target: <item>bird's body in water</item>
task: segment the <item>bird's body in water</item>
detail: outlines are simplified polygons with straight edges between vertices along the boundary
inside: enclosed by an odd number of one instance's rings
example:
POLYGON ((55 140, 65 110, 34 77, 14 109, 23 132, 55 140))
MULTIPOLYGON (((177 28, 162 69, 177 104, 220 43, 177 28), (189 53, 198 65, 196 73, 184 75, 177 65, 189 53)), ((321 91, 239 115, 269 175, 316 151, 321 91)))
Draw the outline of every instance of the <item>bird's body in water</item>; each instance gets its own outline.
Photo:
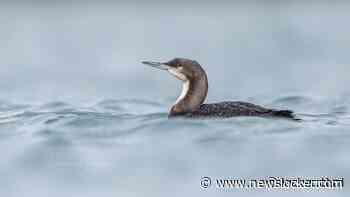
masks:
POLYGON ((260 106, 245 102, 235 101, 228 101, 224 102, 215 103, 207 104, 203 104, 197 109, 189 113, 184 114, 184 116, 189 117, 201 117, 226 118, 238 116, 249 116, 272 117, 280 117, 291 118, 295 119, 292 111, 288 110, 276 110, 265 108, 260 106))
POLYGON ((229 101, 207 104, 203 104, 206 98, 208 90, 208 80, 205 72, 198 62, 192 60, 181 58, 176 58, 166 63, 144 61, 142 63, 164 70, 166 70, 183 82, 183 87, 182 92, 176 102, 172 107, 169 113, 169 117, 180 117, 203 118, 226 118, 240 116, 247 116, 270 117, 296 119, 291 110, 278 110, 266 108, 261 106, 245 102, 235 101, 229 101))

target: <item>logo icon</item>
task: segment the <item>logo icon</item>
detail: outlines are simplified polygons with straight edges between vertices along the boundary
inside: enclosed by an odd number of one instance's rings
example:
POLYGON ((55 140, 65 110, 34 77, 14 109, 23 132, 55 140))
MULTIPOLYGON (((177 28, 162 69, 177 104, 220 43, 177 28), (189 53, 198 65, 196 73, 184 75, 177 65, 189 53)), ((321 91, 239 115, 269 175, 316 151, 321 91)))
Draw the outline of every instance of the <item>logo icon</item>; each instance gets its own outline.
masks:
POLYGON ((211 178, 209 177, 202 177, 200 183, 201 187, 205 189, 209 188, 211 185, 211 178))

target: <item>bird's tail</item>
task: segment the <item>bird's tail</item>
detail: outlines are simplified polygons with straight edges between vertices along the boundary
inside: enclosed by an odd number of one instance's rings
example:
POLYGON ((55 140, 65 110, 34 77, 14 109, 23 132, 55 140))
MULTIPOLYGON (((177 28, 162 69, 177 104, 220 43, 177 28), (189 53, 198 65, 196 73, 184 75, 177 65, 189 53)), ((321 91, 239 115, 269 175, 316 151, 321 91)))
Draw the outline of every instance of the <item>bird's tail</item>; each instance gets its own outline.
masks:
POLYGON ((302 120, 297 118, 296 119, 295 113, 294 115, 293 111, 289 110, 274 110, 272 113, 273 116, 276 117, 286 118, 290 118, 294 120, 299 120, 297 121, 302 120))

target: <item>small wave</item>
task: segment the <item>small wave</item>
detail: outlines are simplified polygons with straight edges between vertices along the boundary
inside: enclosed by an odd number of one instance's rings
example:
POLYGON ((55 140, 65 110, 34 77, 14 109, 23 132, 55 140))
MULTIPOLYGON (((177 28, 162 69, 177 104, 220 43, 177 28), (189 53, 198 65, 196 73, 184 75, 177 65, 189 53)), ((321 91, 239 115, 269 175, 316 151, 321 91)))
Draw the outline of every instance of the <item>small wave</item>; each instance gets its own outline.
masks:
POLYGON ((38 105, 17 105, 1 102, 0 119, 0 134, 5 135, 11 135, 4 131, 10 128, 12 133, 23 133, 32 134, 46 138, 50 135, 64 135, 75 136, 79 138, 109 138, 115 136, 128 135, 147 127, 147 125, 160 120, 167 120, 167 113, 162 112, 163 108, 159 103, 141 100, 104 100, 96 104, 89 106, 75 106, 65 102, 58 101, 46 103, 38 105))
POLYGON ((348 112, 348 107, 344 105, 339 105, 341 106, 336 106, 331 109, 330 112, 330 113, 340 115, 346 115, 348 112))
POLYGON ((75 107, 69 104, 64 102, 57 101, 55 102, 46 103, 35 107, 31 110, 38 112, 57 112, 72 111, 76 108, 75 107))
MULTIPOLYGON (((207 138, 202 136, 200 137, 203 141, 224 139, 215 135, 211 132, 222 132, 230 138, 234 135, 255 135, 261 133, 267 134, 286 133, 281 130, 285 129, 289 132, 293 132, 299 130, 293 126, 296 123, 286 123, 275 120, 256 118, 236 118, 212 120, 195 120, 181 119, 169 120, 167 117, 167 105, 152 101, 132 99, 130 100, 115 100, 109 99, 87 106, 77 106, 64 102, 58 101, 46 103, 39 105, 28 105, 14 104, 3 102, 0 103, 0 135, 12 135, 18 133, 22 134, 25 133, 47 138, 51 135, 56 136, 68 136, 68 139, 107 139, 132 138, 141 139, 146 136, 150 136, 175 132, 185 132, 184 136, 198 135, 202 135, 201 130, 208 131, 207 138), (278 125, 284 125, 282 128, 278 125)), ((273 106, 280 104, 284 106, 294 105, 303 107, 298 108, 294 108, 298 115, 304 121, 297 125, 309 124, 321 124, 327 126, 340 126, 349 125, 348 106, 343 103, 335 102, 336 103, 329 102, 325 103, 319 102, 315 102, 312 98, 297 96, 291 96, 275 99, 273 106), (304 106, 310 105, 318 113, 312 113, 306 110, 304 106)))
POLYGON ((124 99, 120 100, 114 99, 108 99, 101 101, 96 105, 102 106, 106 106, 126 104, 134 104, 145 105, 160 106, 160 104, 152 101, 143 100, 139 99, 124 99))
POLYGON ((28 106, 30 105, 20 104, 16 104, 9 102, 0 100, 0 113, 11 111, 18 110, 26 108, 30 107, 28 106))
POLYGON ((273 101, 274 104, 278 104, 291 105, 306 105, 314 102, 315 101, 311 98, 303 96, 286 96, 284 97, 278 98, 273 101))
POLYGON ((100 109, 106 111, 121 113, 137 114, 141 114, 158 113, 162 111, 163 107, 160 103, 155 102, 151 101, 136 99, 129 99, 119 100, 107 99, 109 100, 105 100, 101 101, 94 106, 94 108, 100 109))

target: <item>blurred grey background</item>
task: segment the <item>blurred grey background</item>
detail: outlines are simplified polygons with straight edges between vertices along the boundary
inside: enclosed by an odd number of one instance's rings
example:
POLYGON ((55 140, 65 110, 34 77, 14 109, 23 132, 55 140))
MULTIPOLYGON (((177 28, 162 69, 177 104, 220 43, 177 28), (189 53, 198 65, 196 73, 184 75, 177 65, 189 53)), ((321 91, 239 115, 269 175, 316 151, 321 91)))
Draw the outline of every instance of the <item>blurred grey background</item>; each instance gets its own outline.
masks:
MULTIPOLYGON (((348 196, 349 160, 350 93, 348 86, 350 82, 350 59, 348 53, 350 46, 350 4, 345 1, 264 1, 199 2, 182 0, 169 2, 151 1, 146 2, 76 1, 60 1, 0 1, 0 146, 2 156, 0 160, 0 196, 133 196, 137 195, 160 196, 215 196, 219 195, 272 196, 265 189, 251 192, 240 191, 202 190, 199 184, 201 176, 247 178, 274 176, 291 177, 295 176, 306 177, 334 176, 345 177, 345 189, 322 192, 308 192, 303 190, 297 195, 330 196, 348 196), (299 124, 271 119, 237 119, 201 121, 169 121, 166 115, 170 103, 174 101, 181 91, 181 83, 168 74, 148 67, 139 62, 145 60, 166 61, 175 57, 195 58, 208 72, 210 86, 208 102, 227 100, 243 100, 274 107, 293 109, 298 113, 310 113, 306 120, 299 124), (22 106, 12 105, 7 103, 36 103, 22 106), (141 99, 137 102, 129 102, 122 99, 141 99), (92 108, 79 108, 86 103, 92 108), (72 103, 78 103, 77 107, 71 107, 72 103)), ((294 192, 279 191, 272 195, 295 196, 294 192)))
POLYGON ((244 4, 240 1, 211 3, 187 2, 183 1, 170 3, 153 1, 149 2, 93 2, 71 1, 55 2, 40 1, 24 2, 17 1, 10 3, 0 2, 0 99, 27 102, 61 100, 74 102, 91 101, 111 98, 115 99, 134 98, 151 99, 175 98, 180 91, 180 83, 167 74, 152 70, 139 63, 143 60, 168 60, 174 57, 186 57, 198 60, 208 72, 210 83, 209 102, 224 99, 242 99, 278 91, 284 94, 298 93, 325 96, 332 96, 346 94, 350 82, 349 71, 350 25, 350 4, 345 1, 312 1, 305 3, 298 1, 268 1, 264 3, 256 1, 248 1, 244 4))

